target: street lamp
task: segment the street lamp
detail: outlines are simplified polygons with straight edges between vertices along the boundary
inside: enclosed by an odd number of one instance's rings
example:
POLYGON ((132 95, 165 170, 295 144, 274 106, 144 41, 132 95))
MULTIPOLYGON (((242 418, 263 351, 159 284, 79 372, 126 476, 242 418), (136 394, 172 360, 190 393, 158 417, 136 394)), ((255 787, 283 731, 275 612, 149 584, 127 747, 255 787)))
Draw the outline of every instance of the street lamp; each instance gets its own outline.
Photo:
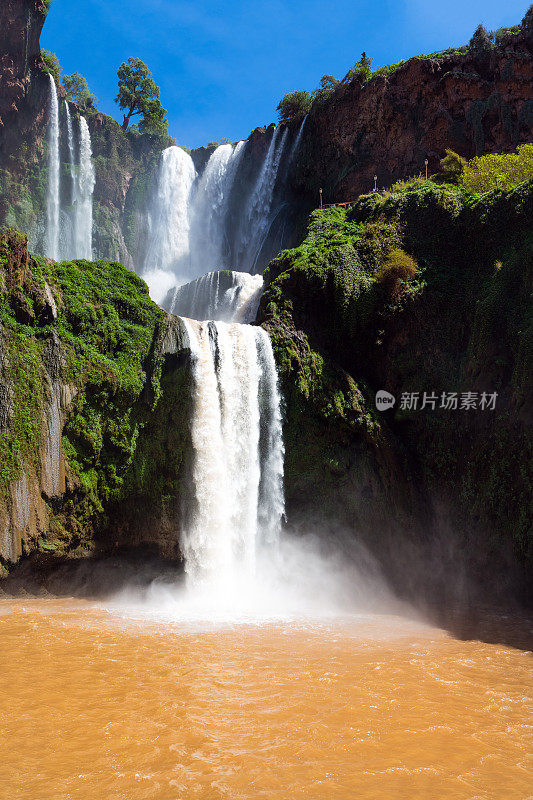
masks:
POLYGON ((320 199, 320 209, 324 208, 323 207, 323 192, 322 188, 319 189, 320 199))
POLYGON ((377 191, 377 175, 374 175, 374 186, 373 190, 374 192, 377 191))
POLYGON ((428 162, 429 164, 427 157, 424 162, 425 164, 425 178, 427 182, 428 176, 428 162))

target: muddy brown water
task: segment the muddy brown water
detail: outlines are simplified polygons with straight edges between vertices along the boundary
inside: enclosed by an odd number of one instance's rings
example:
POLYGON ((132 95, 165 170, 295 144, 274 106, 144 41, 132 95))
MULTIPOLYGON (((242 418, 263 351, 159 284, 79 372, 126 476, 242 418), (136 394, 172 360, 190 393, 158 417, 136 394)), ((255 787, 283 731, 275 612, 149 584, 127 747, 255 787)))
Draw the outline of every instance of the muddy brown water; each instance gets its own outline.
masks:
POLYGON ((521 800, 532 796, 532 662, 530 652, 498 644, 458 640, 440 629, 392 615, 364 615, 331 621, 266 621, 261 624, 203 625, 130 617, 85 601, 23 598, 0 600, 0 798, 42 800, 210 800, 227 799, 397 800, 421 798, 521 800))

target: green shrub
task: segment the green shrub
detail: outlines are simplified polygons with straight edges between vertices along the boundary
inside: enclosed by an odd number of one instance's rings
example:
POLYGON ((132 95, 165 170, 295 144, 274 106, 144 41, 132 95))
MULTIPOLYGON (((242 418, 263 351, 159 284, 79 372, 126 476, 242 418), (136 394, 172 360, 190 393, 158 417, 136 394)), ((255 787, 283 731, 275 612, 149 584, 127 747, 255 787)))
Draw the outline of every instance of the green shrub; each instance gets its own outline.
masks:
POLYGON ((474 158, 465 163, 460 182, 466 188, 475 193, 483 193, 496 188, 510 190, 522 182, 533 177, 533 144, 525 144, 517 148, 516 153, 494 153, 474 158))
POLYGON ((348 82, 356 78, 358 78, 364 82, 368 81, 372 76, 372 69, 371 69, 373 58, 367 56, 364 50, 360 58, 356 63, 353 68, 349 70, 343 80, 344 82, 348 82))
POLYGON ((331 75, 323 75, 320 80, 319 85, 312 94, 313 102, 321 102, 325 100, 330 96, 331 96, 340 82, 338 79, 331 75))
POLYGON ((67 99, 72 101, 78 105, 82 110, 92 109, 96 108, 97 99, 95 95, 90 92, 87 82, 84 76, 77 72, 70 75, 65 75, 62 80, 63 85, 67 92, 67 99))
POLYGON ((377 281, 382 285, 390 296, 397 299, 401 295, 406 284, 416 276, 418 269, 417 262, 402 249, 396 248, 391 251, 376 276, 377 281))
POLYGON ((301 118, 309 112, 312 104, 312 99, 310 94, 305 90, 296 90, 285 95, 279 103, 277 107, 278 115, 280 122, 287 122, 301 118))
POLYGON ((466 164, 466 160, 453 151, 447 148, 445 157, 439 161, 442 172, 442 176, 445 181, 449 183, 455 184, 459 183, 466 164))
POLYGON ((45 71, 53 77, 57 85, 59 85, 62 68, 60 65, 59 60, 56 54, 50 51, 45 50, 41 50, 41 56, 44 62, 45 71))
POLYGON ((469 43, 469 49, 473 56, 478 59, 483 59, 489 54, 494 47, 494 33, 488 31, 480 24, 476 29, 469 43))

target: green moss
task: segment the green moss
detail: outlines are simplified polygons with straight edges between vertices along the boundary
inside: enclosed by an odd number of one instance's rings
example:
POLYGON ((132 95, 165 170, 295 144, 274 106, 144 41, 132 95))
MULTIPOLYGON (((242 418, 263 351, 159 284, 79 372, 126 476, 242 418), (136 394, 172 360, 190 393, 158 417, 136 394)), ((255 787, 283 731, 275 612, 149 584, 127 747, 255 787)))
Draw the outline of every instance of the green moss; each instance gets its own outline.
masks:
MULTIPOLYGON (((338 488, 365 459, 365 441, 377 460, 384 441, 394 437, 396 453, 407 452, 411 469, 432 496, 450 498, 457 530, 484 530, 486 554, 511 547, 518 561, 527 565, 533 556, 530 506, 533 455, 531 435, 523 427, 533 395, 533 313, 531 299, 533 252, 533 181, 529 180, 510 190, 477 195, 460 186, 417 181, 395 186, 393 191, 363 196, 349 209, 337 208, 311 214, 308 236, 299 248, 281 253, 270 265, 260 311, 261 318, 271 334, 286 400, 287 481, 289 497, 314 494, 321 485, 319 504, 334 504, 338 488), (373 411, 373 395, 379 388, 389 388, 398 398, 403 391, 435 392, 498 391, 499 412, 402 412, 386 416, 373 411), (387 264, 396 250, 419 265, 392 295, 379 281, 380 267, 387 264)), ((352 512, 362 519, 361 507, 352 512)))
MULTIPOLYGON (((150 300, 146 284, 132 272, 118 263, 77 261, 57 263, 28 257, 25 237, 12 229, 0 236, 0 274, 1 278, 0 313, 5 348, 6 378, 11 390, 11 417, 6 435, 0 436, 0 489, 5 495, 10 481, 19 476, 22 462, 30 460, 38 467, 44 392, 45 354, 52 326, 60 337, 62 359, 61 381, 74 387, 75 394, 63 432, 63 447, 70 469, 72 488, 61 509, 55 509, 54 518, 58 526, 80 541, 87 541, 105 520, 109 505, 120 498, 128 471, 137 472, 134 462, 139 441, 160 396, 161 363, 153 354, 165 314, 150 300), (45 280, 55 296, 58 313, 55 323, 43 316, 42 301, 45 280), (146 390, 152 399, 151 403, 144 400, 146 390)), ((130 475, 127 480, 129 494, 135 483, 130 475)))

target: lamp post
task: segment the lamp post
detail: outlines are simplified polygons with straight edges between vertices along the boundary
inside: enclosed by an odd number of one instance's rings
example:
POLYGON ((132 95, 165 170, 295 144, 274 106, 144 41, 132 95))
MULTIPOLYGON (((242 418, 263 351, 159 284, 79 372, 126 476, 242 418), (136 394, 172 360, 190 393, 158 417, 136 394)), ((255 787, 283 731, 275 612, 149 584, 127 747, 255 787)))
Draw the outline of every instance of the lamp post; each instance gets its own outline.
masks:
POLYGON ((320 208, 322 211, 323 205, 323 192, 322 188, 319 189, 320 199, 320 208))
POLYGON ((374 175, 374 186, 373 190, 374 192, 377 191, 377 175, 374 175))
POLYGON ((427 182, 428 176, 428 162, 429 164, 427 157, 424 162, 425 164, 425 178, 427 182))

